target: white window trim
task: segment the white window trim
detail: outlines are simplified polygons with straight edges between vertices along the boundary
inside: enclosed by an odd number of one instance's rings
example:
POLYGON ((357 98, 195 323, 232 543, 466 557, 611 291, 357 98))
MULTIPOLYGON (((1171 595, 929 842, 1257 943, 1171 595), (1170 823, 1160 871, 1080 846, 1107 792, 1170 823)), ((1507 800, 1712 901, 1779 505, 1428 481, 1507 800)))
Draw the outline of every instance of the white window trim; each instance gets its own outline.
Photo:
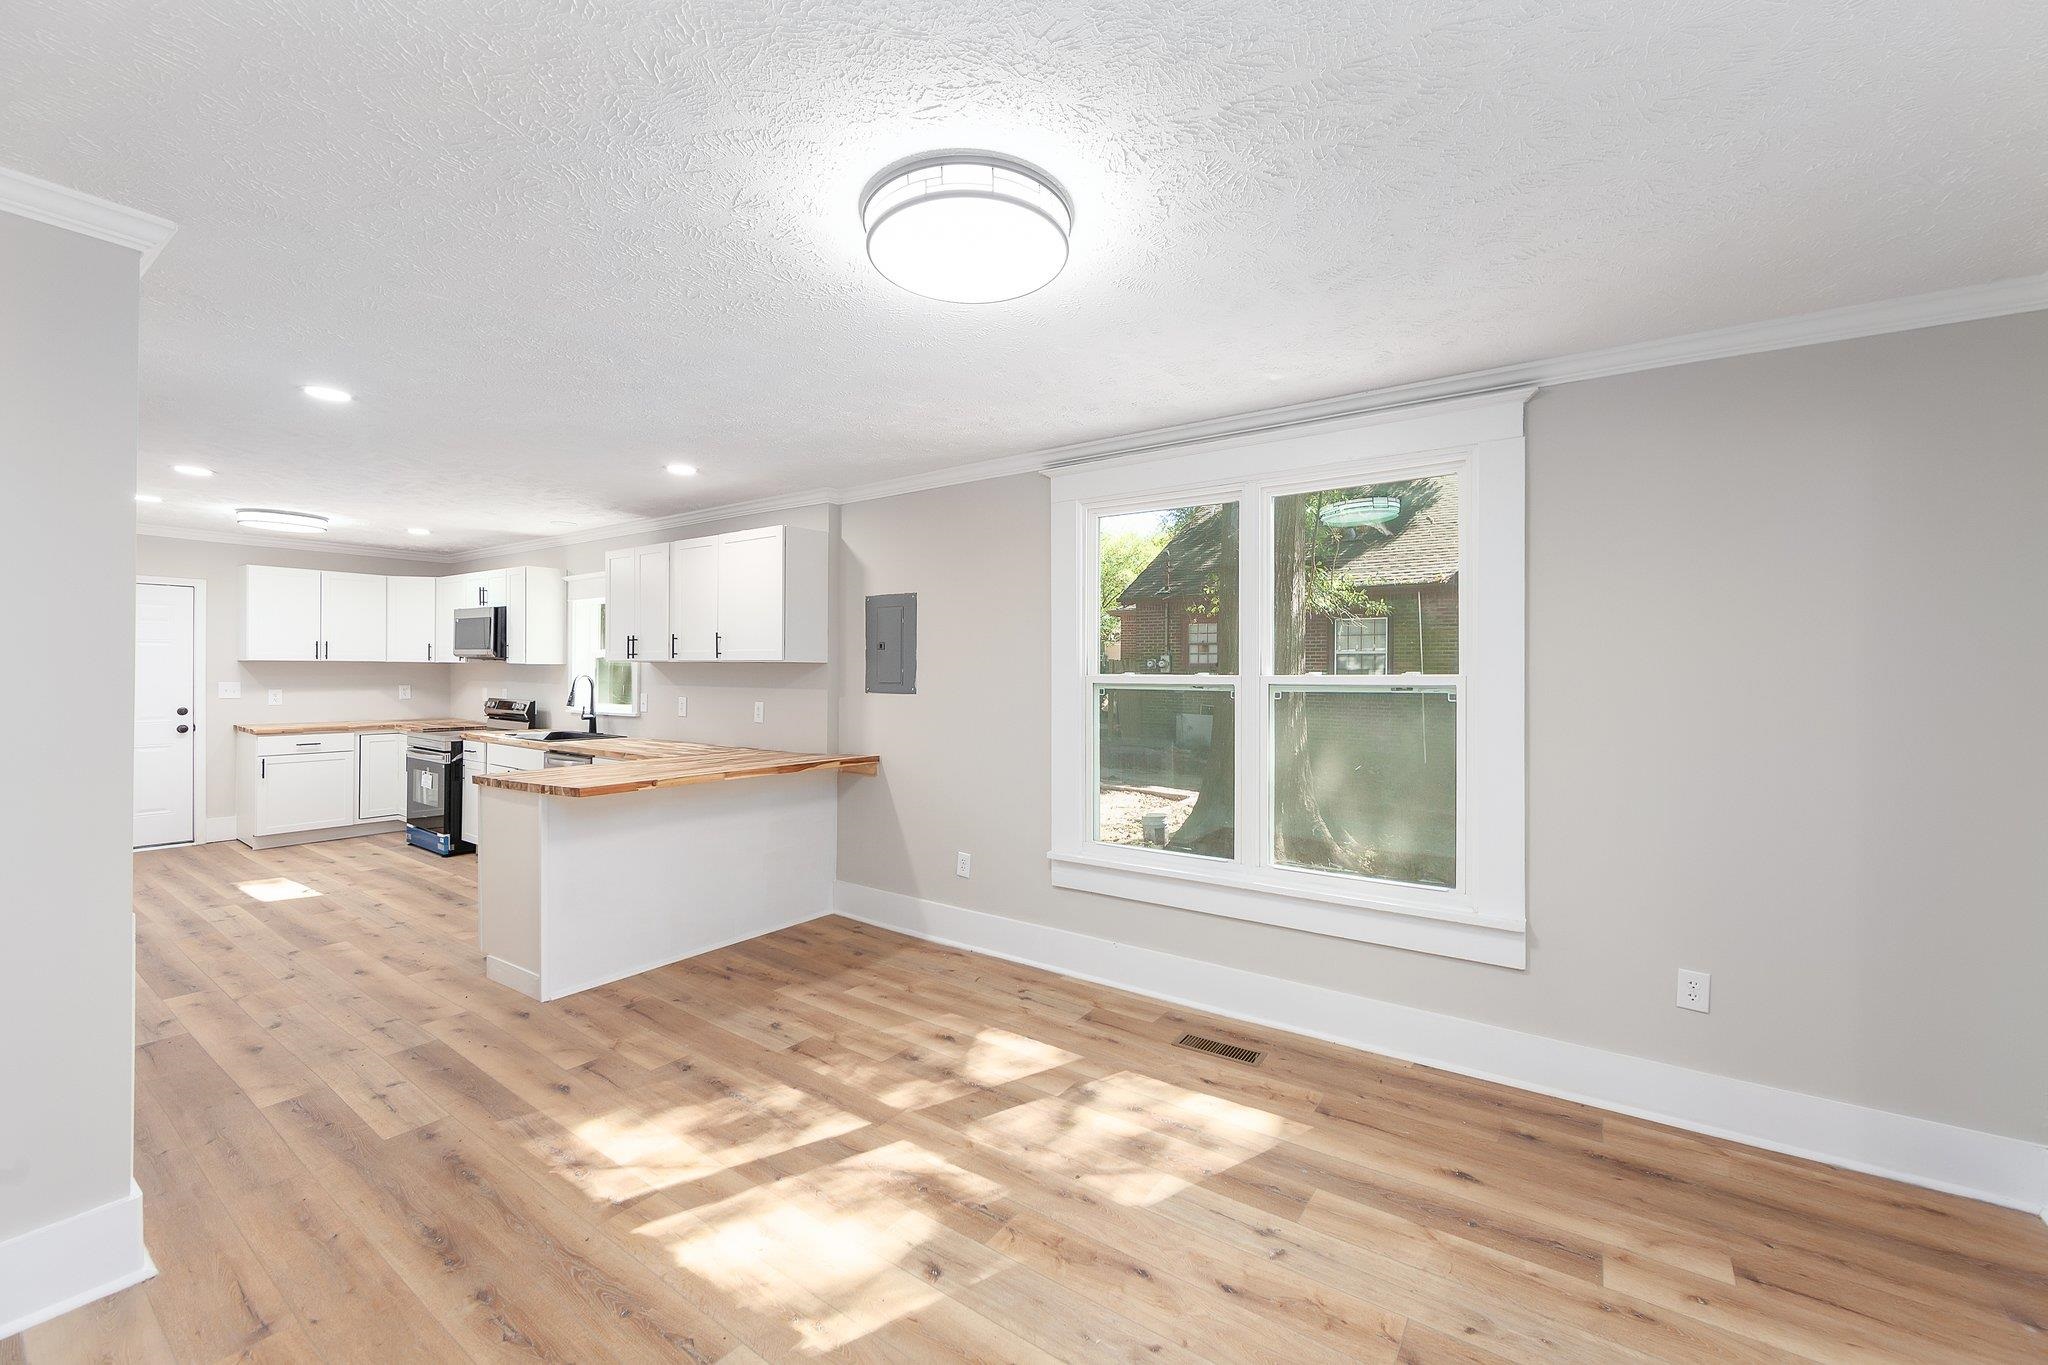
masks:
MULTIPOLYGON (((643 680, 638 663, 628 663, 632 684, 632 700, 625 704, 603 702, 596 691, 595 668, 591 669, 594 709, 597 716, 636 717, 644 714, 643 680)), ((587 604, 602 606, 605 600, 601 594, 569 599, 571 656, 569 669, 573 682, 581 656, 576 654, 579 608, 587 604)), ((593 657, 600 662, 605 660, 601 634, 599 646, 593 657)))
MULTIPOLYGON (((1051 478, 1052 590, 1052 879, 1055 886, 1515 968, 1526 967, 1525 464, 1523 408, 1533 388, 1453 400, 1180 447, 1145 457, 1054 472, 1051 478), (1266 865, 1271 844, 1266 737, 1257 722, 1236 725, 1238 830, 1235 860, 1102 844, 1092 840, 1092 704, 1099 631, 1094 568, 1097 518, 1105 514, 1237 499, 1240 503, 1239 675, 1118 674, 1106 681, 1115 686, 1384 689, 1428 684, 1433 679, 1403 675, 1271 675, 1270 498, 1293 491, 1449 472, 1461 476, 1460 653, 1466 672, 1451 679, 1459 688, 1459 887, 1439 889, 1266 865)), ((1263 707, 1239 715, 1255 722, 1263 707)))

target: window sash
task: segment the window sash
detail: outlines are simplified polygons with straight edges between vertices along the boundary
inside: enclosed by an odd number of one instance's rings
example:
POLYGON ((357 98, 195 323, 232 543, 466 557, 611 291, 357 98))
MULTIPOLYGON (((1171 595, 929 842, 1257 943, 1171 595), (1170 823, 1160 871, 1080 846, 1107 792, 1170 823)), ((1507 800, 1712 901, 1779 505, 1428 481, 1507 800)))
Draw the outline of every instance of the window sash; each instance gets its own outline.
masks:
POLYGON ((1050 482, 1054 604, 1050 660, 1055 733, 1051 863, 1056 886, 1518 968, 1526 965, 1526 778, 1524 701, 1526 460, 1522 411, 1532 389, 1500 393, 1182 444, 1163 456, 1054 471, 1050 482), (1273 674, 1271 498, 1304 491, 1455 473, 1461 481, 1460 620, 1462 675, 1273 674), (1261 866, 1271 847, 1269 729, 1273 688, 1391 690, 1430 685, 1454 687, 1457 695, 1459 886, 1452 891, 1316 871, 1261 866), (1230 863, 1091 843, 1095 721, 1089 701, 1098 682, 1120 687, 1234 685, 1238 688, 1237 859, 1230 863), (1097 518, 1123 512, 1233 501, 1239 505, 1239 659, 1236 673, 1106 674, 1097 671, 1097 518))

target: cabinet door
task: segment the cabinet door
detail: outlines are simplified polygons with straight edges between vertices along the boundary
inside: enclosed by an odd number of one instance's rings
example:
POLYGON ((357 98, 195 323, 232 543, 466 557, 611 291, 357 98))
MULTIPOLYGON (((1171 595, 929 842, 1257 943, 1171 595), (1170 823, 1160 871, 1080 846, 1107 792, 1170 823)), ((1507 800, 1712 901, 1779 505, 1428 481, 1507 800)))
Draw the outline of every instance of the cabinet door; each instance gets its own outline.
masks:
POLYGON ((453 614, 458 608, 476 605, 476 585, 473 575, 454 575, 437 579, 432 661, 453 663, 459 662, 454 653, 453 614))
POLYGON ((244 594, 240 659, 247 660, 311 660, 316 658, 321 634, 321 571, 250 565, 243 570, 244 594))
POLYGON ((382 661, 385 656, 388 629, 386 579, 381 575, 322 571, 321 576, 321 659, 337 661, 382 661))
POLYGON ((384 658, 390 661, 409 662, 429 662, 434 658, 437 583, 435 579, 416 577, 391 577, 386 580, 387 590, 386 632, 384 658))
POLYGON ((356 823, 356 754, 350 750, 264 758, 259 759, 257 835, 269 835, 343 827, 356 823))
POLYGON ((719 537, 718 608, 719 658, 727 660, 777 660, 783 657, 784 566, 782 527, 778 526, 751 531, 730 533, 719 537))
POLYGON ((462 605, 489 606, 511 606, 510 573, 505 570, 479 572, 469 576, 473 581, 473 602, 466 602, 462 605))
POLYGON ((672 658, 669 621, 670 546, 666 543, 635 548, 635 599, 632 623, 631 657, 639 660, 672 658))
POLYGON ((606 553, 606 586, 604 644, 605 658, 621 662, 631 657, 628 641, 633 632, 638 613, 637 575, 639 560, 634 550, 617 550, 606 553))
POLYGON ((710 660, 718 658, 719 540, 716 536, 672 543, 669 547, 670 579, 669 595, 670 631, 674 638, 674 660, 710 660))
POLYGON ((398 733, 371 733, 358 736, 357 818, 366 822, 403 818, 405 809, 405 736, 398 733))

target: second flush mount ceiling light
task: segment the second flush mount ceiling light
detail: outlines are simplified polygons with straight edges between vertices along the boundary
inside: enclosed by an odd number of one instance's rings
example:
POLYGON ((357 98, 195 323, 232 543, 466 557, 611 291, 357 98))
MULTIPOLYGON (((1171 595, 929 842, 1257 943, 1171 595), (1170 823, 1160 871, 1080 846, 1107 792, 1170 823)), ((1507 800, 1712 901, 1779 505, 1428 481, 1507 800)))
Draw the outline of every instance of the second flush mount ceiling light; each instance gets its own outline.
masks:
POLYGON ((1018 159, 987 152, 957 151, 926 154, 889 166, 866 185, 859 204, 871 262, 884 277, 915 294, 947 302, 992 303, 1024 296, 1050 283, 1065 266, 1074 209, 1064 190, 1048 174, 1018 159))

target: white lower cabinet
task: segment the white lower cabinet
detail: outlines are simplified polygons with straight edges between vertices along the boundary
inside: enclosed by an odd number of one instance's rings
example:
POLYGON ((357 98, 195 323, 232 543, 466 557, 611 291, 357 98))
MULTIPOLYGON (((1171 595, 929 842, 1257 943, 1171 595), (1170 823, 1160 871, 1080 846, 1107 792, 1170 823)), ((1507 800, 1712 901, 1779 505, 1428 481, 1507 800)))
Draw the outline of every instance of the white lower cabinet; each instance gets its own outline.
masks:
POLYGON ((356 758, 353 752, 336 751, 259 757, 256 790, 255 832, 262 837, 347 826, 356 823, 356 758))
POLYGON ((399 733, 366 733, 358 736, 358 784, 356 818, 361 821, 385 821, 403 818, 405 813, 406 736, 399 733))

